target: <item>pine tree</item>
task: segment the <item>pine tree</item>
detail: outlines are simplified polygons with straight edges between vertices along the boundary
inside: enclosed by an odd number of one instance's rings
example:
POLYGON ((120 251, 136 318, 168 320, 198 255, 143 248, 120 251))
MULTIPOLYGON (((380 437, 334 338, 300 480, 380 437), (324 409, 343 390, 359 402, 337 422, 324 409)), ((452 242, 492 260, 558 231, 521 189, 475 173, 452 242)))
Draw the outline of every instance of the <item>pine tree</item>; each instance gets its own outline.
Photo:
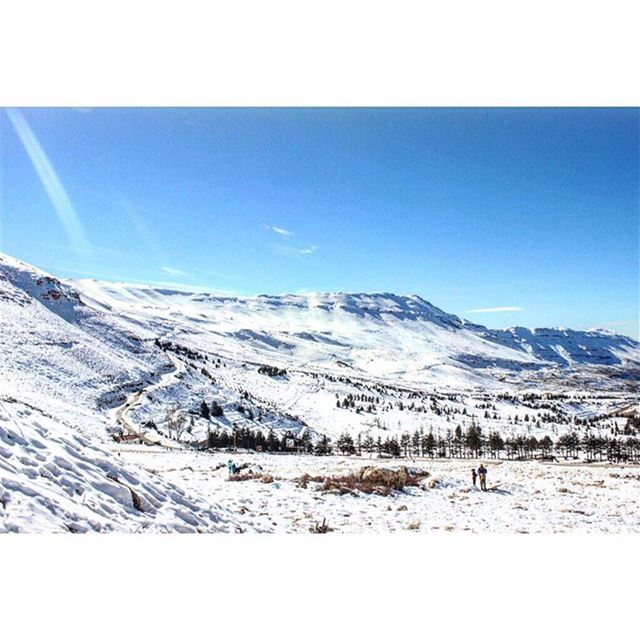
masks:
POLYGON ((403 433, 400 438, 400 446, 403 452, 404 452, 404 456, 407 457, 408 455, 408 450, 410 443, 410 437, 408 433, 403 433))
POLYGON ((336 442, 336 445, 339 451, 345 455, 351 455, 355 454, 356 450, 354 444, 353 438, 347 433, 343 433, 336 442))
POLYGON ((363 440, 362 445, 362 446, 365 451, 370 454, 371 454, 375 446, 375 442, 369 433, 368 432, 363 440))
POLYGON ((268 451, 279 451, 279 442, 272 430, 269 430, 266 441, 266 447, 268 451))
POLYGON ((398 442, 395 438, 388 438, 385 442, 385 446, 386 450, 391 456, 396 457, 400 457, 401 453, 401 448, 398 442))
POLYGON ((423 455, 427 455, 430 457, 432 457, 436 444, 435 437, 431 431, 423 438, 422 443, 422 451, 423 455))
POLYGON ((413 455, 417 458, 420 454, 421 435, 416 429, 412 436, 411 443, 413 455))
POLYGON ((314 453, 317 455, 329 455, 332 451, 331 444, 330 446, 330 441, 326 435, 323 435, 318 443, 317 442, 314 448, 314 453))
POLYGON ((468 429, 466 436, 466 445, 474 454, 477 458, 477 456, 481 447, 481 432, 480 427, 475 427, 477 426, 473 425, 468 429))
POLYGON ((492 432, 489 437, 489 447, 494 457, 497 453, 498 457, 499 457, 501 451, 505 449, 505 444, 503 439, 498 432, 492 432))
POLYGON ((210 412, 209 407, 205 401, 203 400, 200 405, 200 416, 209 421, 211 413, 210 412))
POLYGON ((553 447, 553 442, 549 436, 550 435, 545 435, 540 442, 540 446, 545 456, 549 455, 553 447))
POLYGON ((214 400, 211 404, 210 416, 213 417, 220 417, 224 414, 222 407, 214 400))

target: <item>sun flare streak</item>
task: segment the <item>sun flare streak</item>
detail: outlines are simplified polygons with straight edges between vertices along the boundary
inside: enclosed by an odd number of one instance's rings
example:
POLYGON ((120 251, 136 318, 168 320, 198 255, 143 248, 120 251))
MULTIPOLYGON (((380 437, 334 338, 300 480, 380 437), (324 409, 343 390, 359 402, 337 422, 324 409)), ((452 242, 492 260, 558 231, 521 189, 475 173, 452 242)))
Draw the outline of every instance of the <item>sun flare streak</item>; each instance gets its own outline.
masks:
POLYGON ((11 123, 38 175, 42 184, 75 251, 83 255, 89 254, 90 246, 85 234, 79 217, 73 206, 69 197, 58 175, 33 131, 21 112, 14 108, 7 108, 6 112, 11 123))

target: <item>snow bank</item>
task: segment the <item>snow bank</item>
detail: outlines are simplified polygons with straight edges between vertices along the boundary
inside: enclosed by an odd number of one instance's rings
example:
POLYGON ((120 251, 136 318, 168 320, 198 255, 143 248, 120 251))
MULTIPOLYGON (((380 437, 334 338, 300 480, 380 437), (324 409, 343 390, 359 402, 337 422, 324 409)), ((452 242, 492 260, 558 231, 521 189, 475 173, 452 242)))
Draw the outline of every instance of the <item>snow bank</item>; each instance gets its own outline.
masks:
POLYGON ((87 438, 45 415, 18 402, 2 401, 0 405, 0 532, 172 532, 231 532, 250 529, 227 510, 189 496, 181 489, 131 464, 124 463, 118 455, 90 443, 87 438))

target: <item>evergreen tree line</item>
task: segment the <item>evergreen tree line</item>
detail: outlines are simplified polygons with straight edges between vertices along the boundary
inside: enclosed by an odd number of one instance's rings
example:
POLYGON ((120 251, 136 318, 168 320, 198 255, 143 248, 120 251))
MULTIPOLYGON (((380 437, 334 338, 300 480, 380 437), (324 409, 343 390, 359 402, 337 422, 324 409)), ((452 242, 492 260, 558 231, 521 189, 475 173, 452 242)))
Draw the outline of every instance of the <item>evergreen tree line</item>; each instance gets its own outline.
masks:
MULTIPOLYGON (((438 401, 432 398, 429 406, 417 404, 414 402, 406 403, 401 400, 387 401, 379 397, 362 394, 349 393, 341 398, 336 392, 336 408, 352 410, 359 414, 364 412, 371 413, 385 412, 394 409, 419 413, 426 413, 430 412, 437 416, 453 416, 457 415, 468 416, 468 411, 466 407, 460 407, 439 406, 438 401)), ((594 425, 606 416, 586 418, 571 418, 562 408, 546 404, 547 411, 530 415, 526 413, 521 418, 518 414, 508 415, 503 418, 511 424, 518 424, 522 422, 530 422, 539 428, 543 423, 547 424, 551 423, 568 425, 572 424, 585 426, 594 425)), ((478 409, 484 409, 484 419, 502 420, 502 416, 497 412, 495 404, 483 402, 475 405, 478 409)), ((536 408, 529 404, 521 403, 529 407, 536 408)))
POLYGON ((324 437, 314 445, 307 431, 298 436, 288 430, 279 436, 271 430, 265 435, 262 431, 241 427, 231 432, 227 430, 217 429, 209 432, 207 440, 207 448, 214 449, 240 448, 257 451, 317 454, 331 453, 332 450, 328 438, 324 437))
POLYGON ((598 460, 614 462, 629 461, 640 461, 640 439, 633 437, 622 439, 586 435, 582 437, 574 432, 562 435, 555 442, 547 435, 540 439, 523 435, 505 438, 495 431, 484 436, 480 427, 474 425, 464 431, 459 427, 445 437, 419 431, 375 439, 369 434, 360 434, 355 438, 347 433, 341 434, 334 443, 325 435, 314 443, 306 431, 299 437, 288 431, 278 437, 272 430, 266 436, 262 431, 240 428, 232 432, 218 429, 209 433, 207 444, 208 448, 221 449, 232 447, 273 452, 291 452, 320 455, 339 453, 343 455, 368 455, 375 454, 385 457, 471 458, 486 457, 522 460, 555 456, 570 458, 584 456, 589 460, 598 460))

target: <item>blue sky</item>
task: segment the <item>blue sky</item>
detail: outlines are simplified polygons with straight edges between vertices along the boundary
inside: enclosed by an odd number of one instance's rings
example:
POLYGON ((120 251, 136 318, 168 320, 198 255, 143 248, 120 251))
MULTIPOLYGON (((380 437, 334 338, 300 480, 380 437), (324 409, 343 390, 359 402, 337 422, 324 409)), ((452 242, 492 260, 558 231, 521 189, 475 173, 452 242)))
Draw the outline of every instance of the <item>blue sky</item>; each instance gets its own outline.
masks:
POLYGON ((639 289, 639 110, 631 109, 73 109, 9 109, 0 112, 0 250, 63 277, 93 277, 244 294, 320 291, 388 291, 418 294, 447 311, 493 327, 515 325, 589 327, 598 326, 638 337, 639 289))

